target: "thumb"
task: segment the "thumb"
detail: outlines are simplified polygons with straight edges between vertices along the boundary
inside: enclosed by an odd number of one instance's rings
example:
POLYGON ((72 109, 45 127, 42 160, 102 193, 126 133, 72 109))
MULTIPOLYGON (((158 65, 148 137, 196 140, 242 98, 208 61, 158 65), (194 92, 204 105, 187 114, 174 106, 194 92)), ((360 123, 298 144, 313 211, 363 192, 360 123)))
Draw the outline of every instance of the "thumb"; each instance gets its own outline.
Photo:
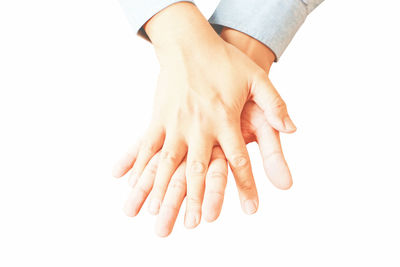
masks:
POLYGON ((296 131, 296 127, 289 116, 287 110, 286 104, 281 97, 271 82, 268 78, 266 74, 262 74, 254 77, 251 88, 251 93, 253 101, 262 109, 267 120, 270 125, 278 131, 287 133, 291 133, 296 131))

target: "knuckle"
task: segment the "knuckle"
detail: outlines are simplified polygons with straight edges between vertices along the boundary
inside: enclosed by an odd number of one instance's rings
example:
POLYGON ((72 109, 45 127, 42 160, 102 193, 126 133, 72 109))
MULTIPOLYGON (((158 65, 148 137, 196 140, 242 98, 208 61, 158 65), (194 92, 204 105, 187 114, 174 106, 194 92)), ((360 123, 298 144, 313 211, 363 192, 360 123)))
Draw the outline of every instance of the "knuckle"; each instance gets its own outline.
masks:
POLYGON ((242 180, 238 180, 237 182, 237 186, 242 190, 248 192, 248 191, 252 191, 254 187, 254 185, 252 181, 248 179, 244 179, 242 180))
POLYGON ((206 194, 206 195, 216 197, 218 199, 223 199, 224 197, 224 190, 219 190, 211 189, 207 191, 206 194))
POLYGON ((150 142, 145 142, 147 143, 143 143, 141 149, 146 155, 150 155, 156 153, 157 151, 155 144, 154 144, 150 142))
POLYGON ((192 114, 193 121, 199 124, 201 124, 207 120, 208 119, 206 115, 205 117, 204 111, 203 113, 199 107, 197 107, 193 109, 192 114))
POLYGON ((147 170, 147 174, 151 176, 155 176, 158 168, 157 164, 152 163, 151 165, 150 163, 147 170))
POLYGON ((176 179, 174 180, 172 180, 169 186, 171 189, 176 190, 186 190, 186 182, 184 180, 176 179))
POLYGON ((146 195, 148 193, 148 189, 145 185, 141 184, 138 184, 135 188, 136 194, 141 195, 146 195))
POLYGON ((226 108, 222 108, 218 111, 218 115, 219 117, 221 122, 221 126, 227 127, 239 121, 240 121, 240 116, 235 116, 233 115, 238 113, 233 110, 233 109, 225 107, 226 108))
POLYGON ((187 198, 188 205, 192 207, 201 207, 202 199, 200 197, 192 195, 188 195, 187 198))
POLYGON ((162 151, 160 156, 162 161, 165 163, 170 164, 177 162, 179 159, 179 158, 176 152, 169 151, 163 150, 165 151, 162 151))
POLYGON ((271 108, 275 110, 286 110, 287 108, 286 104, 282 98, 278 95, 276 96, 272 99, 272 100, 270 104, 271 108))
POLYGON ((248 166, 249 162, 248 157, 243 154, 237 154, 233 156, 230 161, 233 168, 240 169, 244 168, 248 166))
POLYGON ((264 154, 263 155, 264 160, 271 160, 280 156, 281 152, 277 150, 273 150, 273 151, 268 152, 264 154))
POLYGON ((221 171, 212 171, 209 176, 210 179, 217 180, 222 180, 226 179, 227 175, 227 174, 221 171))
POLYGON ((204 174, 206 170, 205 164, 199 161, 194 161, 190 163, 190 173, 193 174, 204 174))

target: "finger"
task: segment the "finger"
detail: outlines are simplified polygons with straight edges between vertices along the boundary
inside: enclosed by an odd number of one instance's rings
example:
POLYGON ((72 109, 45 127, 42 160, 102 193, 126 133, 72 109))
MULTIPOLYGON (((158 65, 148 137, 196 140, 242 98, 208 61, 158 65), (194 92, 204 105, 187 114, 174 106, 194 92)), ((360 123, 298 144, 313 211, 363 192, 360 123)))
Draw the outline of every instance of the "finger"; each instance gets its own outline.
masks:
POLYGON ((217 219, 221 211, 223 203, 224 198, 224 194, 227 182, 228 169, 227 162, 225 156, 223 152, 219 146, 215 146, 212 152, 211 161, 207 172, 205 184, 205 190, 203 208, 203 215, 206 221, 211 222, 217 219))
POLYGON ((186 194, 186 180, 185 173, 186 163, 184 160, 179 166, 173 175, 170 182, 159 212, 159 214, 157 217, 155 229, 156 232, 159 236, 164 237, 168 236, 172 231, 174 225, 176 221, 181 206, 186 194))
POLYGON ((286 105, 285 103, 271 82, 268 78, 266 73, 255 75, 252 85, 252 96, 254 101, 263 111, 268 121, 272 127, 279 131, 289 133, 296 131, 296 127, 292 121, 288 114, 286 105))
POLYGON ((116 178, 119 178, 125 175, 132 167, 136 159, 138 152, 140 144, 140 140, 132 146, 128 150, 123 157, 120 158, 114 166, 112 171, 112 175, 116 178))
POLYGON ((240 130, 240 126, 236 126, 238 127, 225 129, 220 135, 218 139, 220 145, 228 161, 236 182, 241 202, 242 208, 248 215, 256 212, 258 205, 258 196, 254 179, 252 172, 249 156, 242 136, 240 130))
POLYGON ((131 191, 125 204, 124 210, 126 214, 131 217, 136 216, 139 212, 143 204, 150 192, 153 186, 156 171, 159 159, 159 153, 157 153, 149 162, 145 168, 140 178, 137 183, 131 191))
POLYGON ((175 134, 171 134, 166 136, 167 137, 161 152, 157 171, 153 188, 150 199, 149 206, 149 212, 154 215, 158 213, 160 206, 165 194, 169 182, 172 176, 176 169, 182 161, 186 154, 187 149, 185 143, 182 138, 177 138, 175 134))
POLYGON ((134 164, 132 168, 128 183, 133 187, 134 187, 136 183, 150 159, 160 150, 164 141, 164 133, 162 129, 157 127, 151 127, 147 132, 146 136, 141 143, 139 150, 138 155, 134 164))
POLYGON ((281 189, 289 189, 292 184, 292 179, 291 174, 286 161, 283 154, 280 141, 279 132, 277 131, 267 124, 264 125, 266 126, 258 128, 255 134, 259 145, 260 150, 263 162, 264 169, 266 173, 272 184, 281 189))
POLYGON ((209 142, 205 136, 203 136, 196 138, 192 138, 192 142, 189 142, 189 147, 187 157, 186 175, 187 179, 187 197, 186 201, 185 226, 190 229, 196 227, 200 223, 201 215, 201 208, 204 194, 205 178, 211 155, 213 145, 209 142))

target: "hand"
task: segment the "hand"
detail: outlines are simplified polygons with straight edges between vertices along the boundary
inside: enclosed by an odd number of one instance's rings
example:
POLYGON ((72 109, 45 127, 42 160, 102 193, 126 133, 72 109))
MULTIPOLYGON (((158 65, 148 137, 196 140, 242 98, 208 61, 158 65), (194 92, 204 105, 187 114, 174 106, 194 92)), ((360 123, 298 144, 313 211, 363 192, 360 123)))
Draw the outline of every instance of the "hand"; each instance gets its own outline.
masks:
MULTIPOLYGON (((259 107, 253 102, 248 102, 246 105, 242 114, 242 132, 247 142, 254 141, 254 137, 259 143, 264 159, 264 166, 274 184, 281 188, 288 188, 291 184, 291 177, 282 153, 280 146, 278 132, 272 129, 266 121, 263 113, 259 107), (266 141, 270 138, 270 143, 266 141), (263 142, 264 138, 266 142, 263 142)), ((219 182, 209 184, 209 174, 207 174, 206 183, 206 190, 204 208, 206 220, 213 220, 217 218, 222 205, 223 193, 226 181, 226 176, 220 175, 220 179, 211 179, 219 182), (219 194, 214 200, 207 201, 210 190, 219 194)), ((267 53, 261 54, 262 50, 257 51, 251 48, 257 48, 257 46, 253 46, 251 42, 238 42, 250 38, 242 33, 244 38, 236 38, 236 46, 241 47, 250 57, 251 55, 260 66, 267 67, 272 63, 274 57, 271 51, 260 43, 264 50, 267 49, 267 53), (260 62, 260 53, 263 59, 273 59, 266 62, 260 62)), ((219 174, 224 173, 224 161, 222 158, 223 154, 216 146, 213 151, 219 156, 213 158, 218 160, 212 160, 209 167, 209 172, 213 169, 220 169, 219 174), (213 168, 214 165, 218 167, 213 168), (219 161, 219 164, 215 163, 219 161)), ((147 194, 138 194, 143 192, 143 183, 141 186, 139 180, 140 187, 134 187, 142 189, 132 196, 142 195, 142 197, 131 199, 130 203, 137 203, 131 206, 130 214, 135 215, 139 210, 147 194)), ((133 162, 136 153, 129 157, 117 167, 116 176, 120 176, 130 168, 133 162)), ((152 160, 147 167, 140 181, 148 181, 147 191, 151 190, 153 178, 145 179, 147 169, 154 170, 156 160, 152 160)), ((180 181, 185 180, 181 170, 184 163, 178 169, 172 179, 170 186, 175 184, 175 180, 180 181)), ((164 220, 166 227, 157 228, 172 229, 174 218, 173 214, 169 220, 164 220)), ((175 200, 179 200, 174 204, 180 206, 179 202, 180 197, 183 199, 185 192, 175 195, 175 200)), ((163 202, 170 202, 168 195, 169 189, 163 202)), ((158 221, 163 225, 163 219, 159 219, 158 221)), ((230 37, 227 33, 224 37, 230 37)), ((159 218, 164 218, 160 214, 159 218)), ((175 213, 177 216, 177 209, 175 213)))
POLYGON ((132 171, 139 177, 153 155, 161 149, 158 167, 149 203, 149 210, 153 215, 158 213, 172 175, 186 156, 187 164, 185 172, 187 179, 187 191, 185 224, 189 229, 197 226, 200 221, 205 177, 210 160, 212 150, 215 145, 220 145, 227 159, 235 177, 243 210, 248 213, 253 213, 258 207, 258 198, 249 158, 241 132, 240 123, 240 116, 246 102, 252 100, 262 109, 270 125, 279 130, 288 132, 296 130, 289 117, 283 101, 268 79, 264 71, 239 50, 233 46, 225 42, 217 35, 193 4, 181 3, 172 6, 159 13, 148 22, 145 29, 154 45, 161 67, 156 93, 152 120, 148 131, 139 151, 138 156, 132 171))
MULTIPOLYGON (((268 124, 262 111, 254 102, 248 101, 245 106, 241 116, 242 132, 245 142, 248 143, 256 141, 259 145, 264 167, 268 177, 275 186, 281 189, 288 189, 292 184, 292 179, 280 145, 279 133, 268 124)), ((203 216, 206 221, 211 222, 217 219, 221 211, 223 203, 228 171, 226 158, 219 146, 214 146, 205 181, 205 189, 203 207, 203 216)), ((171 233, 181 206, 186 195, 186 179, 185 175, 186 159, 179 166, 173 175, 167 189, 157 220, 155 229, 157 234, 163 237, 167 236, 171 233)), ((153 186, 158 165, 160 151, 149 161, 140 178, 134 186, 126 202, 124 210, 127 215, 131 217, 136 216, 139 212, 153 186)), ((127 173, 132 167, 136 159, 140 145, 137 143, 115 166, 113 173, 114 177, 121 177, 127 173)))

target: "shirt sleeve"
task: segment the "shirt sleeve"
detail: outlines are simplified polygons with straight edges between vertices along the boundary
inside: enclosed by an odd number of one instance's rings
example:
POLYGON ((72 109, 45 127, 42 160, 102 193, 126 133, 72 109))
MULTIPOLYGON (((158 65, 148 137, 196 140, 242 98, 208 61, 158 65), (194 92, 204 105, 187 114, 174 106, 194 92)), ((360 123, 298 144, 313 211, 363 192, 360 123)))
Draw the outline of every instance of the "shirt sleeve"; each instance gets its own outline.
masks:
POLYGON ((138 35, 146 39, 149 39, 147 35, 143 29, 143 26, 149 19, 162 10, 171 5, 178 2, 189 2, 194 3, 190 0, 186 1, 174 0, 119 0, 121 5, 127 16, 129 21, 133 27, 134 31, 138 33, 138 35))
POLYGON ((215 30, 219 33, 224 26, 240 31, 260 41, 270 48, 276 54, 276 62, 280 58, 286 48, 298 30, 305 20, 308 14, 320 4, 324 0, 221 0, 217 8, 209 20, 215 30))

